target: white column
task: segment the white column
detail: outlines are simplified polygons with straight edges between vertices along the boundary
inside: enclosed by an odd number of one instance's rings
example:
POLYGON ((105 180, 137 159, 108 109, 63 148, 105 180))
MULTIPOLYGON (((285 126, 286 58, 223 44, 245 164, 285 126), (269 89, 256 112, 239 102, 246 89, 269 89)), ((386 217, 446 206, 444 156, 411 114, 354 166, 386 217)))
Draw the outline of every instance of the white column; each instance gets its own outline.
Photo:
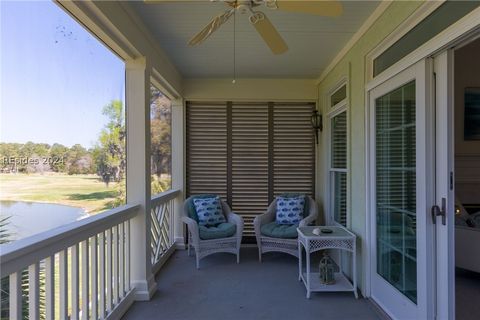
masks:
POLYGON ((184 248, 184 243, 183 226, 180 219, 183 209, 183 202, 185 198, 184 178, 185 166, 184 156, 185 144, 184 132, 185 128, 184 124, 185 118, 185 114, 184 103, 182 99, 172 100, 172 178, 172 188, 177 189, 181 191, 180 196, 175 199, 174 206, 174 210, 175 214, 174 219, 174 237, 177 248, 184 248))
POLYGON ((151 197, 150 154, 150 70, 146 59, 144 57, 126 62, 126 120, 127 142, 127 170, 126 174, 127 196, 127 203, 137 204, 141 205, 139 213, 131 222, 131 255, 130 259, 131 283, 136 289, 135 300, 149 300, 152 296, 156 289, 155 279, 151 271, 150 240, 150 201, 151 197))

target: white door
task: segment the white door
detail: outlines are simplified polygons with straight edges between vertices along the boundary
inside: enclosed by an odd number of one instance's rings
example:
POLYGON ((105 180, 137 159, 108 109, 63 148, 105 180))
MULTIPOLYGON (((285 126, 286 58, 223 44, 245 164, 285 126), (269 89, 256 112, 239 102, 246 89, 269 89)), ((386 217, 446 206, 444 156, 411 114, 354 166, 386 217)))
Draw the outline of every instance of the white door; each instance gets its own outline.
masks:
POLYGON ((437 207, 435 216, 431 218, 435 220, 436 238, 436 311, 437 319, 455 319, 455 283, 454 222, 454 207, 455 203, 454 192, 454 176, 453 172, 454 164, 454 105, 453 83, 454 51, 451 49, 440 54, 434 58, 435 90, 435 135, 436 145, 435 152, 436 156, 435 163, 435 197, 434 202, 437 207))
POLYGON ((430 210, 434 200, 434 192, 433 187, 435 170, 434 147, 433 76, 433 63, 431 59, 426 59, 415 64, 369 91, 370 182, 371 260, 371 296, 393 319, 430 319, 434 317, 435 307, 434 287, 435 279, 434 266, 435 232, 430 210))

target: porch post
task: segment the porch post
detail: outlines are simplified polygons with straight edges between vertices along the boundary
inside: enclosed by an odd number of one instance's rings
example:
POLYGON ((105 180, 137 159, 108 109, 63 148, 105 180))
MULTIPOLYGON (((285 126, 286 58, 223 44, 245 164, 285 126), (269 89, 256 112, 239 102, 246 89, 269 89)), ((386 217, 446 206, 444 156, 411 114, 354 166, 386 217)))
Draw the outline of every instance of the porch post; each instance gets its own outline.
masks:
POLYGON ((185 160, 184 154, 185 147, 184 130, 185 112, 183 99, 172 100, 172 176, 172 188, 180 190, 180 195, 174 200, 174 210, 175 214, 174 221, 174 239, 176 248, 184 248, 184 240, 183 227, 180 219, 183 209, 183 202, 185 198, 184 180, 185 160))
POLYGON ((139 214, 131 221, 131 259, 130 263, 131 277, 131 285, 136 289, 135 300, 149 300, 157 288, 152 270, 150 247, 150 204, 151 195, 150 142, 150 71, 145 56, 126 62, 126 97, 127 167, 126 178, 127 192, 127 203, 141 204, 139 214))

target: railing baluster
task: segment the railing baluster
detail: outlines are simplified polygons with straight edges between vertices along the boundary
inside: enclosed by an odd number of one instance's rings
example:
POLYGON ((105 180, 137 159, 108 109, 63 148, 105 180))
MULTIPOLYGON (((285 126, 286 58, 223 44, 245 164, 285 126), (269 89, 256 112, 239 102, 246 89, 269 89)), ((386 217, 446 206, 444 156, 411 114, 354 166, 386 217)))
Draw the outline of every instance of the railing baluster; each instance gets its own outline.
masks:
POLYGON ((98 278, 98 272, 97 251, 98 253, 97 246, 97 236, 93 236, 90 241, 91 263, 90 262, 91 270, 91 319, 97 319, 98 317, 98 278))
POLYGON ((113 304, 117 306, 119 299, 119 285, 118 287, 119 279, 119 230, 118 226, 114 226, 113 229, 113 240, 112 242, 114 247, 113 248, 113 281, 112 279, 113 285, 113 304))
POLYGON ((33 320, 44 318, 50 320, 104 319, 113 316, 112 311, 118 307, 119 312, 126 311, 123 305, 127 293, 131 293, 130 273, 131 269, 130 220, 136 216, 140 207, 139 205, 126 205, 121 208, 117 208, 38 235, 33 240, 21 239, 14 244, 2 244, 0 255, 0 271, 2 279, 7 276, 9 281, 8 314, 9 319, 21 319, 26 317, 33 320))
POLYGON ((14 273, 10 274, 9 279, 9 319, 22 319, 22 289, 21 287, 22 271, 14 272, 14 273))
POLYGON ((99 309, 99 318, 102 319, 104 318, 106 313, 105 302, 105 289, 106 291, 105 282, 105 233, 103 232, 98 235, 99 247, 99 303, 98 301, 99 309))
POLYGON ((55 317, 55 260, 55 256, 53 255, 46 258, 45 261, 45 315, 46 319, 50 319, 53 320, 55 317))
POLYGON ((79 310, 79 248, 78 244, 76 244, 70 248, 71 260, 71 320, 78 320, 79 310))
POLYGON ((107 312, 113 311, 112 310, 112 231, 110 228, 106 230, 106 270, 105 274, 106 280, 106 308, 107 312))
POLYGON ((126 273, 125 284, 127 291, 130 291, 131 287, 130 282, 130 254, 130 220, 129 220, 125 222, 126 231, 125 234, 126 251, 126 255, 125 259, 126 259, 125 271, 126 273))
POLYGON ((39 271, 39 262, 33 264, 28 267, 28 294, 29 300, 28 307, 29 313, 29 320, 37 320, 40 318, 39 311, 39 294, 40 290, 39 271))
POLYGON ((68 320, 68 249, 59 252, 59 316, 61 320, 68 320))
POLYGON ((84 320, 88 320, 89 316, 89 295, 90 293, 89 286, 89 242, 87 238, 87 240, 81 242, 81 262, 82 284, 81 288, 82 296, 81 319, 84 320))
POLYGON ((175 241, 174 236, 174 202, 173 200, 169 202, 170 207, 169 212, 170 213, 169 218, 170 224, 173 225, 169 228, 170 234, 170 244, 173 245, 175 241))
POLYGON ((124 224, 122 223, 118 226, 119 238, 119 277, 118 281, 119 287, 119 295, 122 299, 125 295, 124 280, 124 262, 125 264, 124 255, 124 247, 125 249, 124 242, 125 239, 124 234, 124 224))

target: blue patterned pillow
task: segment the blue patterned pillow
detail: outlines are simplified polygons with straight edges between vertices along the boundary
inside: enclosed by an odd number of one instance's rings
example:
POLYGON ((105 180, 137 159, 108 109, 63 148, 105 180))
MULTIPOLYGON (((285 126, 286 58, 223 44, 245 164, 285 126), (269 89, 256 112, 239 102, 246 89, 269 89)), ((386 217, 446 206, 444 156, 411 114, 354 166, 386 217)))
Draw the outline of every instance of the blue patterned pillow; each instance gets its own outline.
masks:
POLYGON ((276 210, 276 224, 297 224, 301 221, 305 203, 305 197, 285 198, 287 197, 277 197, 276 210))
POLYGON ((201 226, 214 226, 226 222, 225 215, 224 217, 223 212, 220 197, 215 197, 213 198, 206 198, 194 199, 193 201, 198 218, 198 224, 201 226))

